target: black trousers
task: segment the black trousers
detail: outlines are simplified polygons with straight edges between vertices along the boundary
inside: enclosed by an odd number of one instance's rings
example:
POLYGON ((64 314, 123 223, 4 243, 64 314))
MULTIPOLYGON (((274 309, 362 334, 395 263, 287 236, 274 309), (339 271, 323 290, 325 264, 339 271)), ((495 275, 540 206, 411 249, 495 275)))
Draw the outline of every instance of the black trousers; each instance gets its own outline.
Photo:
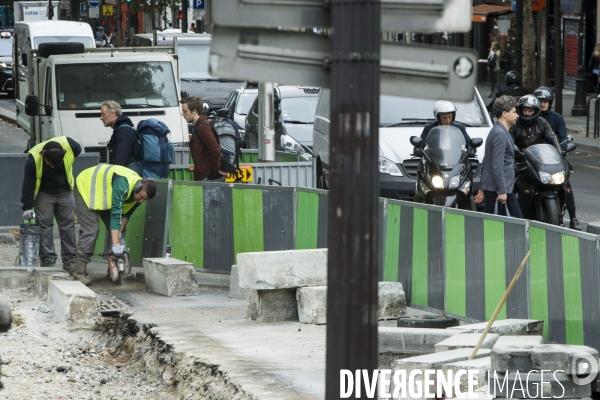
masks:
MULTIPOLYGON (((498 203, 498 215, 506 215, 506 207, 507 207, 511 217, 518 218, 523 218, 523 216, 514 193, 508 193, 506 204, 498 203)), ((484 191, 484 213, 494 214, 494 212, 498 194, 493 191, 484 191)))
POLYGON ((567 186, 568 192, 566 196, 566 202, 567 210, 571 219, 576 218, 576 209, 573 191, 571 185, 570 181, 567 181, 567 186))

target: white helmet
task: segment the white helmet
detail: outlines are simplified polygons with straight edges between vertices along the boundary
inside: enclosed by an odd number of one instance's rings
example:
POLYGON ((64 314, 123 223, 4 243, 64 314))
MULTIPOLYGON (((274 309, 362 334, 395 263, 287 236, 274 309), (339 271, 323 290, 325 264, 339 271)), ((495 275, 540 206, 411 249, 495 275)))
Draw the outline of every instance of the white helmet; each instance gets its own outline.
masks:
POLYGON ((440 100, 435 103, 433 111, 434 115, 439 125, 441 122, 439 116, 441 114, 452 113, 452 121, 454 121, 456 117, 456 107, 451 101, 440 100))

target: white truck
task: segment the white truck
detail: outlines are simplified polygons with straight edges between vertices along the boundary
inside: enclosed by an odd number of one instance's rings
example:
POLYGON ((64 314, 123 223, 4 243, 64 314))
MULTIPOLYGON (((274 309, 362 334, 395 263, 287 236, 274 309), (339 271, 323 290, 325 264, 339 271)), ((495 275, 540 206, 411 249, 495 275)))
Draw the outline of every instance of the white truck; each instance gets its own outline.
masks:
POLYGON ((124 115, 128 116, 136 126, 140 120, 154 118, 164 122, 171 130, 169 138, 176 146, 188 141, 188 125, 181 115, 179 104, 180 96, 178 58, 172 55, 174 49, 170 47, 155 48, 151 51, 137 51, 131 48, 111 48, 85 49, 82 43, 44 43, 27 54, 27 82, 28 92, 24 102, 17 98, 17 121, 30 135, 28 148, 50 138, 63 135, 70 137, 80 143, 85 152, 100 152, 102 162, 106 162, 106 145, 112 133, 112 129, 105 127, 99 118, 102 101, 115 100, 122 106, 124 115))
MULTIPOLYGON (((14 18, 14 22, 24 21, 28 22, 48 20, 48 0, 44 1, 17 1, 13 2, 14 18)), ((59 11, 58 9, 59 1, 51 1, 53 8, 53 19, 58 20, 59 11)))

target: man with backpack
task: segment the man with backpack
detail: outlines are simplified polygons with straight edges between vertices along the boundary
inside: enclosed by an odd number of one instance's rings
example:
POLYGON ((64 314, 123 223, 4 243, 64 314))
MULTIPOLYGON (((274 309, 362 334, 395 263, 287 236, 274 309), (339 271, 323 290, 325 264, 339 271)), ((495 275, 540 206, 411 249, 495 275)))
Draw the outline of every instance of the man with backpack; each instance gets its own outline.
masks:
POLYGON ((181 100, 182 108, 182 115, 187 122, 194 124, 194 133, 190 135, 189 146, 194 164, 194 181, 201 181, 207 179, 213 181, 224 182, 227 172, 221 170, 221 148, 217 138, 207 117, 203 115, 203 100, 197 97, 189 97, 181 100))
POLYGON ((142 177, 142 168, 141 164, 142 158, 142 150, 138 140, 137 133, 131 120, 127 116, 123 115, 120 104, 112 100, 107 100, 102 103, 100 118, 105 127, 109 127, 113 128, 113 133, 107 145, 108 149, 107 163, 111 164, 124 166, 134 171, 142 177))

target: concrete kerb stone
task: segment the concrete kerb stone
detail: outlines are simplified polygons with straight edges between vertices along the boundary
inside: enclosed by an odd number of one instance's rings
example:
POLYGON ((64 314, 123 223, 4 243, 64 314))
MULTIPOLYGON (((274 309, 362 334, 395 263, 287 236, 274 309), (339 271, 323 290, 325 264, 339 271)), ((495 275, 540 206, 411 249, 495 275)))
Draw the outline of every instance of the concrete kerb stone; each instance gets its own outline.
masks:
MULTIPOLYGON (((453 350, 461 348, 474 348, 480 338, 481 334, 477 333, 462 333, 450 337, 436 344, 435 345, 435 351, 438 352, 453 350)), ((491 349, 494 345, 500 336, 498 334, 488 333, 484 339, 480 348, 485 349, 491 349)))
POLYGON ((242 288, 240 287, 239 282, 238 265, 232 265, 230 278, 229 291, 229 297, 233 298, 244 299, 248 298, 248 289, 242 288))
MULTIPOLYGON (((412 371, 420 371, 421 373, 416 375, 412 382, 414 386, 413 391, 417 392, 416 388, 419 384, 423 386, 422 395, 419 399, 425 399, 426 388, 423 383, 423 378, 425 370, 441 370, 442 365, 467 360, 471 354, 472 349, 466 348, 453 350, 397 360, 392 363, 392 375, 399 370, 404 370, 407 377, 407 385, 409 382, 408 377, 412 371)), ((476 359, 489 356, 491 350, 487 349, 480 349, 475 356, 476 359)), ((429 393, 436 393, 437 389, 437 382, 435 374, 431 378, 433 385, 428 389, 429 393)), ((414 399, 410 394, 410 388, 406 387, 405 398, 400 394, 400 399, 414 399)), ((438 393, 436 397, 440 399, 441 395, 438 393)), ((414 328, 406 328, 409 329, 416 329, 414 328)))
POLYGON ((518 335, 514 336, 510 335, 508 336, 503 336, 499 337, 495 344, 496 345, 511 344, 530 344, 528 345, 544 344, 545 342, 543 336, 533 335, 524 335, 526 336, 518 335))
POLYGON ((48 293, 47 306, 55 315, 59 321, 64 323, 71 322, 90 328, 94 327, 100 318, 100 309, 98 295, 79 281, 61 281, 51 280, 48 284, 48 293))
MULTIPOLYGON (((454 382, 458 371, 466 370, 468 374, 468 371, 473 370, 477 371, 477 384, 473 389, 475 390, 483 387, 487 385, 487 378, 491 363, 491 357, 484 357, 478 359, 468 360, 449 363, 442 365, 441 370, 449 381, 454 382), (452 378, 450 381, 450 371, 452 374, 452 378)), ((460 389, 461 393, 468 393, 468 375, 462 375, 461 374, 460 383, 460 389)), ((444 398, 457 397, 452 384, 450 393, 444 392, 444 398)))
POLYGON ((62 268, 52 268, 34 267, 33 281, 34 289, 36 295, 42 298, 48 295, 48 285, 49 281, 54 280, 71 281, 75 279, 62 268))
POLYGON ((589 222, 587 226, 587 232, 596 235, 600 235, 600 221, 596 222, 589 222))
POLYGON ((24 288, 27 287, 33 283, 34 268, 30 267, 0 267, 0 287, 10 289, 24 288))
POLYGON ((409 354, 420 355, 434 353, 436 344, 457 334, 458 333, 443 329, 423 328, 384 327, 378 327, 378 333, 379 353, 409 354))
POLYGON ((302 323, 311 324, 326 324, 327 320, 327 286, 319 286, 315 287, 306 287, 297 289, 296 294, 299 321, 302 323))
POLYGON ((296 289, 280 289, 278 290, 248 290, 247 307, 247 319, 261 323, 265 323, 289 321, 298 321, 298 308, 296 298, 296 289))
POLYGON ((15 238, 14 234, 10 233, 11 232, 6 233, 4 232, 0 232, 0 244, 5 244, 12 245, 16 244, 15 238))
POLYGON ((407 309, 406 304, 405 293, 401 282, 378 282, 378 320, 396 319, 401 316, 406 314, 407 309))
POLYGON ((194 264, 172 258, 144 258, 143 261, 145 282, 148 290, 168 296, 199 295, 199 289, 194 264))
POLYGON ((291 289, 292 288, 327 285, 327 249, 316 249, 314 250, 295 250, 245 253, 241 253, 237 255, 238 266, 239 284, 241 288, 256 290, 291 289))
MULTIPOLYGON (((543 320, 517 319, 507 319, 494 322, 489 332, 490 333, 495 333, 501 336, 508 335, 541 335, 543 331, 543 320)), ((456 326, 447 328, 447 330, 451 330, 458 333, 483 333, 487 325, 487 321, 482 323, 471 324, 456 326)))

